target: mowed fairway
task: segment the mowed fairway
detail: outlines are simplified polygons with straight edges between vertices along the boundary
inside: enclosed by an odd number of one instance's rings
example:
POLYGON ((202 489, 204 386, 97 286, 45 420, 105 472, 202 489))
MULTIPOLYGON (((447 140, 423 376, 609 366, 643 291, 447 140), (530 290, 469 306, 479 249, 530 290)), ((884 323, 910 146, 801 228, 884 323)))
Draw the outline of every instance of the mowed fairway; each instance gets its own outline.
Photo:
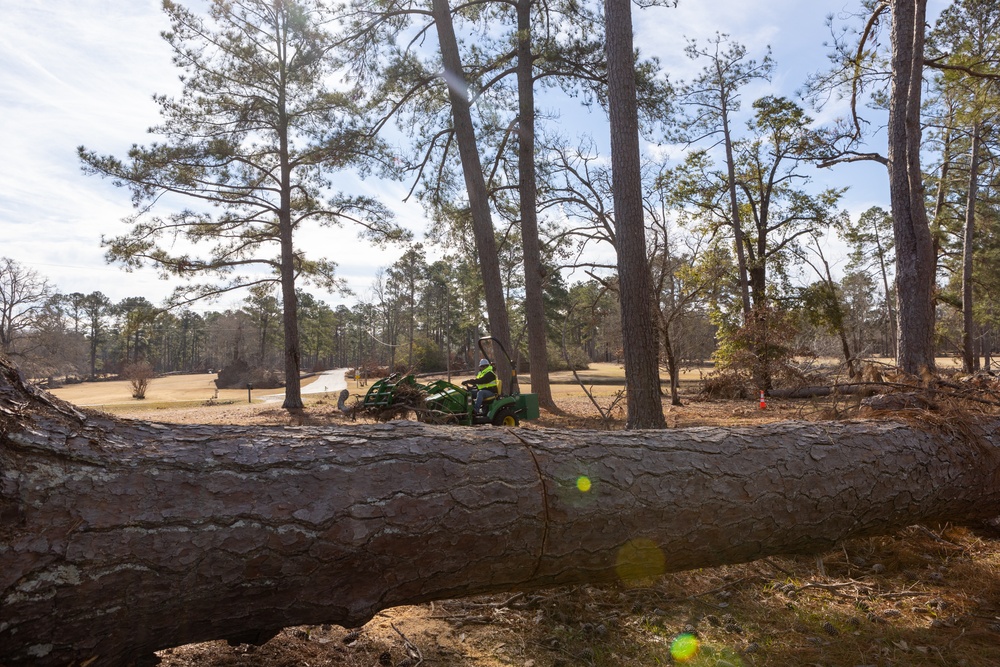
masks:
MULTIPOLYGON (((203 402, 213 398, 216 391, 214 381, 218 376, 214 374, 176 375, 154 378, 148 385, 144 402, 132 398, 132 388, 130 382, 124 380, 81 383, 51 390, 53 394, 62 399, 78 405, 95 407, 130 403, 157 402, 203 402)), ((246 390, 219 390, 217 400, 247 400, 246 390)))
MULTIPOLYGON (((199 406, 212 399, 219 404, 246 403, 248 398, 246 389, 227 389, 216 391, 214 382, 217 374, 192 374, 157 377, 150 382, 144 400, 133 399, 130 382, 126 381, 89 382, 61 387, 50 391, 56 396, 79 406, 102 408, 114 407, 115 412, 133 409, 141 410, 160 406, 167 407, 199 406)), ((595 398, 611 397, 624 388, 624 369, 619 363, 594 362, 588 369, 577 372, 579 380, 595 398)), ((555 399, 585 396, 584 392, 571 371, 557 371, 550 374, 552 394, 555 399)), ((713 370, 708 364, 699 367, 683 369, 680 375, 682 390, 696 391, 703 378, 713 370)), ((281 396, 283 389, 254 389, 252 396, 254 403, 267 396, 281 396)), ((953 358, 937 358, 938 368, 951 370, 962 363, 953 358)), ((528 375, 523 373, 519 378, 520 391, 527 393, 531 391, 528 375)), ((363 395, 369 386, 359 387, 351 380, 346 384, 352 393, 363 395)), ((472 371, 454 373, 450 380, 456 383, 475 374, 472 371)), ((301 379, 303 388, 318 380, 320 375, 301 379)), ((431 379, 448 379, 445 374, 419 378, 425 382, 431 379)), ((839 363, 835 359, 823 360, 832 367, 839 363)), ((666 373, 661 370, 661 379, 666 389, 666 373)), ((875 360, 890 365, 890 359, 875 360)))
MULTIPOLYGON (((111 409, 115 412, 166 407, 200 406, 211 399, 218 403, 246 403, 248 398, 246 389, 222 389, 216 394, 215 384, 216 374, 181 374, 154 378, 150 382, 143 400, 133 399, 131 384, 125 380, 91 382, 69 385, 51 390, 54 395, 78 406, 111 409)), ((613 396, 624 387, 624 371, 620 365, 612 363, 592 363, 589 369, 578 372, 580 379, 596 397, 613 396)), ((585 396, 570 371, 551 373, 553 397, 585 396)), ((282 395, 282 388, 254 390, 252 396, 254 403, 269 395, 282 395)), ((520 375, 519 383, 522 393, 531 391, 527 375, 520 375)), ((368 387, 356 387, 352 380, 347 385, 353 392, 363 394, 368 387)), ((302 379, 303 388, 318 380, 317 376, 302 379)), ((458 383, 470 374, 457 374, 452 376, 452 381, 458 383)), ((696 371, 690 379, 695 380, 699 377, 696 371)))
MULTIPOLYGON (((75 405, 100 408, 104 407, 129 405, 146 408, 163 403, 177 404, 184 403, 194 405, 201 404, 213 398, 220 403, 246 402, 248 397, 247 389, 222 389, 216 394, 215 380, 218 374, 207 374, 173 375, 154 378, 147 387, 145 400, 133 399, 131 384, 125 380, 81 383, 50 390, 54 395, 75 405)), ((281 394, 283 390, 279 388, 255 390, 251 394, 255 401, 266 395, 281 394)), ((316 378, 303 379, 304 386, 316 378)))

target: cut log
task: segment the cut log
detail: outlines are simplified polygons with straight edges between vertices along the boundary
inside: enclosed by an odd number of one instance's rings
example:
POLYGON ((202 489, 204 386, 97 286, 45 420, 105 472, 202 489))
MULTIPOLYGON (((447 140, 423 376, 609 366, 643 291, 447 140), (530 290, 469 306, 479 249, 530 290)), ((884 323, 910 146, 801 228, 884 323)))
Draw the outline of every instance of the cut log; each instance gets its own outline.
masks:
POLYGON ((790 399, 824 397, 835 395, 871 395, 886 385, 879 383, 852 383, 850 384, 808 386, 779 389, 772 389, 767 392, 768 397, 790 399))
POLYGON ((614 432, 442 427, 407 422, 349 427, 267 427, 160 425, 86 414, 23 384, 7 361, 0 357, 0 663, 6 665, 131 664, 169 646, 220 638, 242 641, 265 638, 283 626, 329 623, 355 628, 386 607, 468 595, 583 582, 608 582, 783 554, 821 552, 852 536, 885 533, 915 523, 936 520, 963 522, 1000 515, 1000 423, 929 428, 897 423, 786 423, 747 428, 614 432))

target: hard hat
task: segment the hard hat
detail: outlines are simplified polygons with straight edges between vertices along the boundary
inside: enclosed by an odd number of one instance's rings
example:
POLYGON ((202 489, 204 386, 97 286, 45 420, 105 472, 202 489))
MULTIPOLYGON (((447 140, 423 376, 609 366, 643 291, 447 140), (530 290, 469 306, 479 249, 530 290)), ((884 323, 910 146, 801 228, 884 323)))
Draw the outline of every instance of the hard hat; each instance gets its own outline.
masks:
POLYGON ((480 360, 479 365, 480 368, 491 365, 490 364, 490 362, 485 358, 484 358, 480 360))

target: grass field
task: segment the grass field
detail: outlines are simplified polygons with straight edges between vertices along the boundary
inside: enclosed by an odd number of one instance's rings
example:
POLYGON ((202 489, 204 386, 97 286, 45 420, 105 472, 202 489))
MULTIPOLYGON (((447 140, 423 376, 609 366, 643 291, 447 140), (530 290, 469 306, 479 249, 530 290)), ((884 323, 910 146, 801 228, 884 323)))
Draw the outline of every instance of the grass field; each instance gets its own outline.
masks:
MULTIPOLYGON (((176 407, 201 405, 211 399, 218 404, 247 403, 246 389, 225 389, 216 391, 214 382, 216 374, 191 374, 158 377, 150 381, 145 400, 132 399, 130 383, 124 380, 114 381, 88 382, 66 386, 52 390, 53 394, 76 405, 116 411, 127 411, 132 408, 144 410, 162 406, 176 407)), ((577 373, 580 380, 595 397, 611 397, 625 387, 624 369, 621 364, 597 362, 577 373)), ((571 371, 558 371, 550 374, 551 387, 554 399, 585 396, 571 371)), ((682 389, 692 390, 713 369, 709 364, 701 367, 685 369, 681 374, 682 389)), ((938 368, 951 370, 960 367, 960 361, 950 357, 937 359, 938 368)), ((252 391, 253 402, 263 400, 264 396, 283 393, 279 388, 252 391)), ((532 390, 526 374, 518 377, 521 391, 527 393, 532 390)), ((363 393, 367 388, 357 386, 349 379, 348 386, 352 393, 363 393)), ((830 359, 816 362, 822 366, 835 366, 838 360, 830 359)), ((470 375, 458 373, 450 379, 457 383, 470 375)), ((302 379, 303 388, 315 380, 314 376, 302 379)), ((879 363, 891 364, 889 359, 874 359, 879 363)), ((445 375, 433 376, 444 379, 445 375)))
MULTIPOLYGON (((214 398, 217 403, 246 403, 248 398, 246 389, 225 389, 216 391, 214 380, 218 377, 214 374, 193 374, 158 377, 150 381, 145 400, 132 399, 130 382, 123 380, 79 383, 55 389, 50 392, 62 399, 80 406, 104 409, 132 406, 147 410, 159 404, 180 404, 199 405, 214 398)), ((624 387, 624 370, 617 364, 592 364, 590 369, 579 372, 581 380, 599 396, 610 396, 624 387)), ((552 373, 553 391, 555 396, 583 396, 582 391, 569 371, 552 373)), ((281 389, 253 390, 252 399, 258 401, 268 394, 281 394, 281 389)), ((519 380, 522 392, 530 392, 530 384, 525 376, 519 380)), ((353 393, 364 392, 365 387, 356 387, 352 381, 347 384, 353 393)), ((465 375, 453 375, 452 382, 459 382, 465 375)), ((303 386, 308 385, 314 378, 303 378, 303 386)))
MULTIPOLYGON (((106 409, 112 406, 127 406, 132 405, 149 408, 156 404, 179 404, 200 405, 211 399, 219 403, 247 402, 247 389, 230 389, 216 390, 215 384, 216 374, 185 374, 159 377, 153 379, 148 386, 145 399, 139 400, 133 398, 130 383, 125 380, 91 382, 69 385, 51 390, 57 397, 80 406, 106 409)), ((252 397, 256 401, 269 394, 282 394, 282 389, 253 390, 252 397)), ((303 386, 308 385, 314 378, 303 378, 303 386)))

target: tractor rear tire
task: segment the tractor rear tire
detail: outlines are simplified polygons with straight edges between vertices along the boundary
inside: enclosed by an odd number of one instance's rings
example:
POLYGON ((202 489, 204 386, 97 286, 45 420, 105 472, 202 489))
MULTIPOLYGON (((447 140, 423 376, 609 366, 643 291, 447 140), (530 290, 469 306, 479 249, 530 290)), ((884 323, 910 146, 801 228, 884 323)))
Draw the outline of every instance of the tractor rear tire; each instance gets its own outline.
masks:
POLYGON ((519 425, 519 420, 513 409, 509 407, 505 407, 498 411, 493 417, 492 424, 496 426, 500 426, 515 427, 519 425))

